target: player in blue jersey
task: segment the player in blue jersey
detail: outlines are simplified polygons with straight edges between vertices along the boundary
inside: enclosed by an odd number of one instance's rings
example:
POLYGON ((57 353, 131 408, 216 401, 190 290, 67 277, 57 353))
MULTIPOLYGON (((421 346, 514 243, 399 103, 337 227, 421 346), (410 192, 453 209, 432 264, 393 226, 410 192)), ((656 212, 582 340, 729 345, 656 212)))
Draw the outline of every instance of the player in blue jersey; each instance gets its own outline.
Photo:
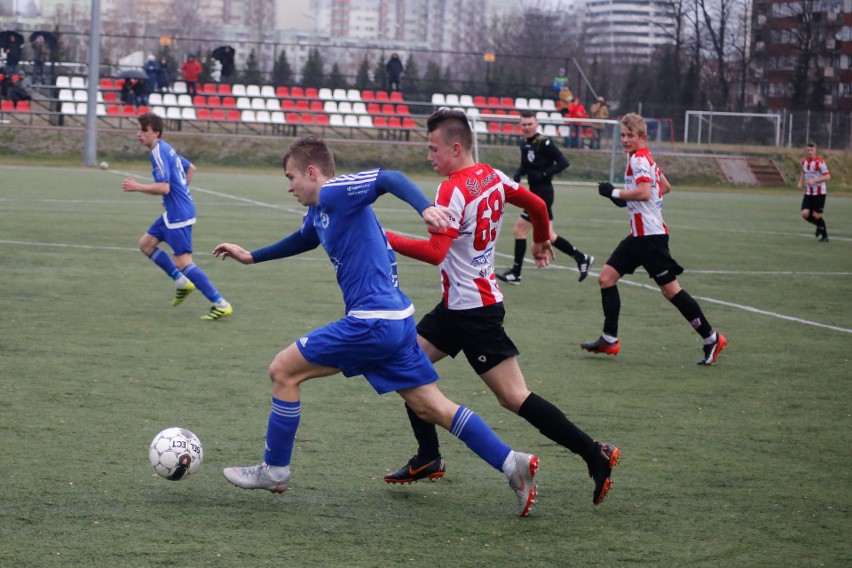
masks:
POLYGON ((197 168, 180 155, 167 143, 161 139, 164 127, 162 118, 154 113, 144 113, 138 117, 139 128, 136 135, 139 142, 151 150, 153 184, 143 184, 130 177, 123 179, 122 187, 125 192, 141 192, 146 194, 162 196, 165 213, 154 222, 139 241, 139 249, 175 281, 176 293, 172 305, 177 306, 197 287, 213 305, 208 313, 200 318, 204 320, 217 320, 233 313, 233 308, 212 284, 206 274, 192 261, 192 227, 196 221, 196 212, 189 188, 190 182, 197 168), (164 241, 172 248, 174 260, 157 245, 164 241))
POLYGON ((308 207, 301 228, 275 243, 251 252, 229 242, 216 246, 213 252, 218 258, 232 258, 245 265, 293 256, 323 246, 331 261, 345 302, 345 317, 306 334, 277 355, 269 367, 273 395, 266 436, 266 449, 263 463, 254 466, 225 468, 224 476, 237 487, 283 493, 289 487, 291 455, 300 418, 300 385, 306 380, 342 373, 346 376, 364 375, 377 393, 397 392, 420 418, 446 428, 485 461, 505 474, 518 499, 520 516, 527 516, 537 492, 535 478, 539 460, 533 455, 516 452, 500 440, 476 413, 447 399, 437 387, 438 373, 418 344, 411 300, 399 288, 395 256, 370 205, 380 196, 389 192, 415 208, 433 231, 447 230, 450 220, 445 212, 437 208, 402 173, 378 169, 334 178, 334 157, 325 142, 313 136, 296 140, 282 159, 290 190, 302 206, 308 207))

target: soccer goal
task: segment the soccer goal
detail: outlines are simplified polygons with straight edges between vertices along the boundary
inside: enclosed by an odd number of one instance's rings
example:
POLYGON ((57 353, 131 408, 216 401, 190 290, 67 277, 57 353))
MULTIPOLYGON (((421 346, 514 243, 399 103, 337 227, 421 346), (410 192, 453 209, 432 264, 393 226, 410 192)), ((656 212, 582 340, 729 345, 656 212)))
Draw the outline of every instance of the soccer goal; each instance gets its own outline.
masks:
POLYGON ((746 113, 688 110, 685 115, 684 134, 684 143, 711 144, 730 144, 739 145, 744 144, 773 146, 780 146, 781 140, 781 115, 769 113, 746 113))

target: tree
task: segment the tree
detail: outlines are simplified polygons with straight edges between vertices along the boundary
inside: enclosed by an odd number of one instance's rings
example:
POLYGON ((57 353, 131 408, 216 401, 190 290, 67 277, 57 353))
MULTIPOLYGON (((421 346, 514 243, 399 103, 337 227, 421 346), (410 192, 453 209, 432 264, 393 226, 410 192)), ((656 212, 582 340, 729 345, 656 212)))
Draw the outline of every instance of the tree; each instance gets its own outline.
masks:
POLYGON ((255 49, 252 49, 249 54, 245 70, 242 74, 242 80, 245 84, 254 85, 258 85, 264 82, 261 72, 260 72, 255 49))
POLYGON ((292 70, 287 57, 286 51, 282 49, 274 65, 272 81, 274 85, 278 86, 285 85, 289 85, 292 81, 292 70))
POLYGON ((819 98, 819 107, 824 106, 822 97, 813 97, 813 91, 826 89, 823 85, 811 78, 811 66, 817 55, 818 46, 825 43, 824 32, 816 23, 814 18, 817 7, 817 0, 799 0, 781 6, 780 20, 779 25, 788 30, 796 47, 796 61, 794 74, 792 82, 792 104, 793 110, 814 110, 813 103, 819 98))
POLYGON ((370 76, 370 62, 366 53, 359 65, 356 76, 355 84, 355 88, 359 90, 368 90, 374 88, 370 76))
POLYGON ((323 86, 324 82, 324 62, 322 57, 319 52, 318 48, 312 48, 309 52, 307 59, 302 71, 302 79, 301 84, 305 87, 313 87, 318 88, 323 86))
POLYGON ((707 0, 698 0, 698 2, 715 59, 714 65, 710 68, 713 72, 712 76, 716 80, 715 99, 718 108, 727 109, 729 104, 730 88, 727 69, 728 65, 729 49, 728 25, 735 10, 735 0, 715 0, 714 5, 708 6, 707 0))
POLYGON ((413 99, 420 91, 420 87, 419 70, 412 54, 409 54, 404 65, 404 77, 401 86, 401 90, 407 99, 413 99))
POLYGON ((326 82, 326 86, 333 89, 340 88, 348 88, 349 86, 336 61, 333 65, 326 82))
POLYGON ((424 92, 428 94, 439 92, 443 93, 445 90, 442 86, 441 70, 439 65, 431 60, 427 63, 427 68, 422 81, 422 87, 424 92))
POLYGON ((376 90, 385 90, 389 87, 387 79, 386 64, 384 53, 382 53, 375 67, 373 78, 373 83, 376 90))

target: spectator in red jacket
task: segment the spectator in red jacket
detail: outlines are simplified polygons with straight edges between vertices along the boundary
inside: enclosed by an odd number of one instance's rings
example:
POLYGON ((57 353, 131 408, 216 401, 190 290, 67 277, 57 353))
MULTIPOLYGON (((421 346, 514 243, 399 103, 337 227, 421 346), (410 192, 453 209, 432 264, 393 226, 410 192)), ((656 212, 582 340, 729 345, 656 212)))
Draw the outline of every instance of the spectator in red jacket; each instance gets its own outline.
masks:
POLYGON ((200 63, 195 57, 191 53, 180 69, 186 83, 188 94, 193 97, 197 94, 197 82, 199 77, 203 71, 203 69, 200 63))
MULTIPOLYGON (((577 122, 569 123, 570 129, 570 133, 566 140, 566 147, 574 148, 578 148, 582 147, 581 131, 587 126, 585 124, 577 122)), ((568 104, 566 118, 576 119, 583 118, 588 118, 588 114, 585 108, 578 98, 575 98, 568 104)))

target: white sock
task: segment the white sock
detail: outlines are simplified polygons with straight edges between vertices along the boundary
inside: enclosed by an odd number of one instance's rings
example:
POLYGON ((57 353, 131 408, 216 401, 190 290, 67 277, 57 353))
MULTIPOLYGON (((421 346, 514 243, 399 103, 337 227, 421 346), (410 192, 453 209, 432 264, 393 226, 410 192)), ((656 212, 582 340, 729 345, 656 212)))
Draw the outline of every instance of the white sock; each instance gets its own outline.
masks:
POLYGON ((189 282, 188 278, 185 277, 187 276, 181 275, 179 278, 174 281, 177 288, 186 288, 189 282))
POLYGON ((290 470, 289 465, 285 466, 273 466, 267 465, 267 470, 269 477, 275 481, 281 481, 287 478, 290 474, 290 470))
POLYGON ((703 339, 704 345, 710 345, 716 342, 717 340, 717 333, 713 331, 713 334, 707 338, 703 339))
POLYGON ((507 478, 512 479, 517 472, 517 465, 515 459, 515 453, 513 449, 508 455, 505 460, 502 467, 502 471, 507 478))
POLYGON ((218 308, 223 309, 229 306, 229 304, 226 300, 222 299, 221 301, 216 303, 215 306, 218 308))
POLYGON ((602 336, 601 337, 609 343, 612 344, 616 343, 618 340, 617 338, 607 334, 602 334, 602 336))

